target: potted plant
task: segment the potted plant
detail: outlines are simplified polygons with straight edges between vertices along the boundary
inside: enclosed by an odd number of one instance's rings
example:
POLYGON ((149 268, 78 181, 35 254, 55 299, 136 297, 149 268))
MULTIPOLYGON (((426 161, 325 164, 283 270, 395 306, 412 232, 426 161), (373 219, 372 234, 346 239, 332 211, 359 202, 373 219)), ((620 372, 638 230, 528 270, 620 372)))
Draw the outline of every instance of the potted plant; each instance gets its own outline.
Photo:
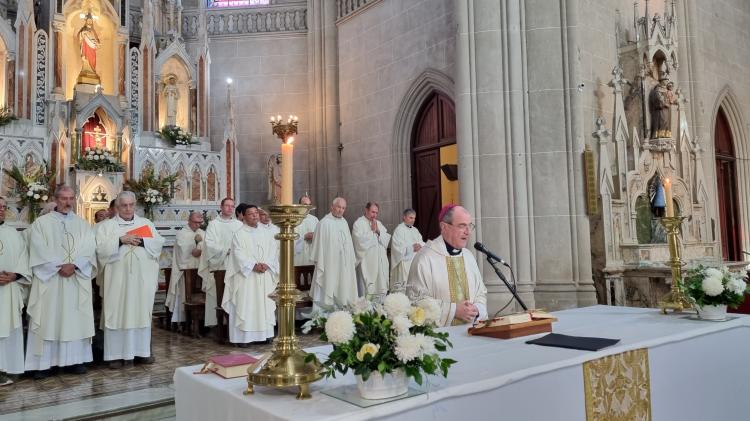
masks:
POLYGON ((5 173, 16 182, 16 190, 19 195, 19 202, 24 206, 28 207, 28 224, 33 223, 39 212, 42 204, 48 200, 50 193, 49 186, 55 174, 55 168, 48 169, 46 160, 43 165, 38 168, 27 171, 22 171, 15 165, 10 169, 4 169, 5 173))
POLYGON ((200 143, 193 138, 191 133, 184 131, 181 127, 174 125, 165 125, 157 134, 163 139, 176 146, 187 146, 200 143))
MULTIPOLYGON (((325 327, 319 338, 333 345, 333 350, 322 365, 327 377, 335 377, 336 373, 346 374, 350 369, 355 373, 360 394, 365 399, 383 399, 407 393, 409 378, 413 378, 418 384, 422 384, 424 374, 433 375, 439 373, 446 377, 449 369, 456 361, 448 358, 442 358, 439 353, 452 346, 447 332, 436 331, 436 322, 440 314, 440 308, 433 299, 425 299, 413 305, 403 293, 395 293, 387 296, 382 305, 361 298, 343 310, 316 317, 310 325, 325 327)), ((310 362, 317 357, 311 353, 307 358, 310 362)))
POLYGON ((154 172, 153 168, 147 168, 143 170, 140 180, 129 179, 125 183, 125 189, 134 192, 138 202, 144 209, 145 217, 153 221, 154 216, 153 211, 155 207, 168 205, 171 199, 170 191, 178 175, 170 175, 157 177, 154 172))
POLYGON ((743 303, 745 294, 750 292, 745 280, 746 276, 742 274, 730 272, 726 265, 718 268, 700 265, 687 270, 684 285, 685 293, 693 302, 698 312, 699 317, 705 320, 725 320, 728 306, 734 308, 743 303))
POLYGON ((116 154, 103 147, 86 147, 82 156, 77 165, 79 169, 90 171, 121 172, 125 169, 118 163, 116 154))

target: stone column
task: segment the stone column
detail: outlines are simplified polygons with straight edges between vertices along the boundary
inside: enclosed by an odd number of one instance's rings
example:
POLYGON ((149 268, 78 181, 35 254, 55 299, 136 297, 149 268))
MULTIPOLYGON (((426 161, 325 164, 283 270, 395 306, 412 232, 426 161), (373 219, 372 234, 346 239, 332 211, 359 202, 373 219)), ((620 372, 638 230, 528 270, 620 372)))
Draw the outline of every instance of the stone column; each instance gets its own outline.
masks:
POLYGON ((53 87, 52 92, 54 96, 59 96, 62 101, 64 95, 64 85, 63 62, 63 42, 64 18, 60 15, 56 15, 53 24, 53 44, 54 48, 53 69, 53 87))
POLYGON ((338 147, 340 143, 339 120, 338 65, 338 34, 336 24, 336 2, 323 0, 307 0, 308 20, 308 58, 310 97, 309 131, 310 149, 308 154, 310 174, 309 183, 313 199, 323 214, 329 203, 341 188, 341 165, 338 147))
POLYGON ((118 99, 122 108, 127 108, 128 105, 126 96, 127 76, 127 72, 126 72, 128 56, 127 54, 128 50, 128 38, 127 27, 120 27, 117 36, 117 71, 117 90, 118 99))
MULTIPOLYGON (((512 264, 518 279, 520 294, 529 307, 556 309, 596 303, 591 272, 590 243, 588 220, 585 214, 582 166, 583 139, 579 101, 571 84, 580 77, 575 50, 575 15, 578 1, 570 0, 561 5, 509 0, 500 2, 456 2, 456 18, 458 26, 456 53, 456 109, 461 201, 474 215, 478 224, 477 238, 512 264)), ((489 310, 503 306, 511 295, 486 263, 483 271, 490 295, 489 310)))

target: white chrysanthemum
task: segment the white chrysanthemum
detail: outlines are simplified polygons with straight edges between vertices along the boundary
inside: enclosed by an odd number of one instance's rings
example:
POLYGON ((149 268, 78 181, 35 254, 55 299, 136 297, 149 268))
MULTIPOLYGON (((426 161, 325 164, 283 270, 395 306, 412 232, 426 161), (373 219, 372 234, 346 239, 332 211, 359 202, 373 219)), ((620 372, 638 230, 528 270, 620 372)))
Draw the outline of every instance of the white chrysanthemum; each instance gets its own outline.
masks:
POLYGON ((415 335, 416 340, 419 344, 423 355, 436 353, 435 343, 433 338, 425 335, 421 333, 415 335))
POLYGON ((343 311, 337 311, 332 313, 326 321, 325 328, 326 335, 329 341, 334 344, 339 344, 347 342, 352 339, 355 331, 354 322, 350 313, 343 311))
POLYGON ((42 197, 38 194, 34 194, 34 199, 38 199, 37 200, 41 198, 42 197))
POLYGON ((359 314, 367 312, 372 310, 372 305, 370 301, 365 297, 360 297, 350 303, 350 307, 354 315, 359 314))
POLYGON ((32 190, 30 188, 28 192, 27 190, 27 197, 32 197, 34 194, 32 190))
POLYGON ((392 319, 400 315, 407 315, 411 308, 411 303, 409 299, 405 294, 401 293, 394 293, 386 296, 384 303, 384 308, 388 317, 392 319))
POLYGON ((396 342, 395 351, 396 355, 401 362, 406 363, 415 359, 421 358, 423 354, 422 347, 422 342, 414 335, 402 335, 397 337, 396 342))
POLYGON ((392 329, 396 332, 398 336, 405 335, 409 335, 409 330, 413 325, 411 321, 406 316, 400 315, 392 319, 392 329))
POLYGON ((718 296, 724 291, 724 287, 722 281, 721 276, 718 277, 714 276, 708 276, 702 280, 702 288, 706 295, 711 296, 718 296))
POLYGON ((436 300, 430 298, 426 298, 419 301, 417 305, 425 311, 425 323, 435 323, 439 320, 441 313, 441 309, 439 305, 436 300))
POLYGON ((740 295, 744 295, 746 288, 746 284, 744 280, 740 278, 732 277, 726 286, 727 290, 728 290, 735 294, 740 295))

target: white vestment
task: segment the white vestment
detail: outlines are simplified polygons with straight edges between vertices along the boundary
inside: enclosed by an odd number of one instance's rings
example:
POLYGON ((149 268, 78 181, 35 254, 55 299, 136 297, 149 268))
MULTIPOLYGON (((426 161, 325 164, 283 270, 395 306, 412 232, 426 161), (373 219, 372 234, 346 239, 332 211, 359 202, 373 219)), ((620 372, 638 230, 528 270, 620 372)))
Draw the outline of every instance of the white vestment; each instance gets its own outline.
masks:
POLYGON ((354 223, 352 229, 352 236, 356 257, 358 286, 361 295, 379 297, 384 297, 388 291, 389 283, 389 264, 387 254, 387 248, 391 237, 382 223, 377 221, 379 236, 371 230, 371 221, 362 215, 354 223))
POLYGON ((314 307, 320 307, 328 309, 343 307, 358 298, 355 267, 355 255, 351 235, 347 221, 343 218, 338 218, 328 213, 320 222, 315 230, 311 253, 311 259, 315 265, 315 271, 311 291, 314 307))
POLYGON ((184 270, 191 269, 198 269, 200 258, 193 257, 192 252, 195 248, 202 249, 203 241, 205 237, 205 232, 199 228, 194 232, 187 224, 176 235, 173 249, 172 266, 169 288, 166 296, 165 305, 172 313, 172 317, 171 322, 176 323, 182 322, 186 320, 184 306, 186 295, 184 277, 184 270), (200 241, 196 241, 196 236, 200 236, 200 241))
POLYGON ((268 297, 276 288, 279 271, 278 243, 273 237, 270 231, 259 224, 257 228, 245 226, 234 234, 230 258, 232 263, 228 264, 225 280, 225 290, 222 305, 229 315, 229 337, 231 343, 246 343, 256 341, 263 341, 274 336, 274 327, 276 323, 275 311, 276 307, 275 302, 268 297), (253 272, 253 267, 258 263, 265 263, 271 268, 264 273, 253 272))
POLYGON ((217 304, 223 297, 217 297, 217 291, 214 277, 212 272, 220 270, 226 270, 229 252, 234 234, 237 231, 243 226, 243 223, 233 218, 225 219, 220 215, 209 222, 204 239, 203 252, 200 259, 198 272, 202 279, 202 290, 206 293, 204 326, 215 326, 217 323, 216 310, 217 304))
POLYGON ((415 253, 413 248, 414 244, 424 245, 421 234, 415 226, 409 226, 402 222, 396 227, 391 238, 390 250, 391 266, 390 292, 404 292, 409 272, 415 253))
POLYGON ((68 366, 92 361, 91 340, 94 335, 94 324, 91 280, 96 271, 95 240, 92 228, 86 221, 71 212, 66 215, 53 211, 38 218, 30 227, 30 241, 29 264, 33 273, 32 285, 28 305, 29 325, 25 370, 45 370, 53 366, 68 366), (58 274, 61 264, 72 264, 76 266, 75 273, 66 279, 58 274))
MULTIPOLYGON (((102 284, 103 280, 103 266, 104 268, 103 262, 99 261, 98 256, 97 257, 97 271, 95 277, 95 282, 98 288, 99 297, 103 298, 103 288, 102 284)), ((93 226, 94 236, 96 236, 101 225, 109 219, 97 223, 93 226)), ((101 319, 100 321, 100 328, 101 326, 101 319)))
POLYGON ((263 228, 269 230, 272 234, 273 235, 277 234, 280 232, 280 228, 271 222, 267 223, 269 224, 264 224, 259 222, 258 225, 259 228, 263 228))
POLYGON ((6 224, 2 224, 0 228, 0 270, 21 275, 18 279, 8 284, 0 286, 0 372, 19 374, 24 372, 24 351, 22 321, 22 312, 24 304, 24 298, 28 291, 28 287, 31 283, 32 276, 28 263, 28 248, 23 235, 6 224))
POLYGON ((295 249, 294 266, 303 266, 314 265, 311 259, 312 241, 304 240, 304 236, 309 233, 314 233, 319 222, 318 218, 311 214, 307 214, 299 226, 295 227, 295 232, 300 236, 295 241, 295 249))
POLYGON ((103 265, 103 282, 104 296, 103 300, 104 360, 131 360, 135 357, 150 357, 150 349, 152 317, 155 294, 158 287, 159 259, 164 241, 150 220, 136 215, 129 222, 117 216, 103 223, 97 233, 96 242, 98 256, 103 265), (150 229, 152 238, 143 238, 142 246, 121 245, 119 241, 120 237, 135 229, 143 229, 144 225, 150 229))
POLYGON ((456 256, 449 256, 444 239, 440 236, 430 241, 415 256, 410 270, 406 288, 406 295, 413 301, 418 301, 423 298, 428 297, 438 300, 441 308, 439 326, 448 326, 455 323, 463 323, 455 319, 456 303, 467 300, 473 303, 479 310, 479 320, 485 320, 487 316, 486 299, 487 290, 482 280, 482 276, 474 256, 465 248, 456 256))

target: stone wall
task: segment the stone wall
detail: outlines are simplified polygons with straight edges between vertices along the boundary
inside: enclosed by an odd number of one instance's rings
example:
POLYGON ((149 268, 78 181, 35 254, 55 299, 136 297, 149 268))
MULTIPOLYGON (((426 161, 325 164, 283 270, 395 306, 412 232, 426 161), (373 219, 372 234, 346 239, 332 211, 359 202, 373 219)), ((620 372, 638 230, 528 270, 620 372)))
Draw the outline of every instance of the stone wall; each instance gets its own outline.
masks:
POLYGON ((447 0, 389 0, 373 3, 360 12, 354 12, 338 21, 339 60, 340 138, 343 145, 342 158, 342 191, 348 202, 347 218, 352 221, 361 215, 364 205, 368 200, 381 203, 381 219, 391 231, 400 220, 401 207, 411 206, 411 198, 408 193, 408 203, 395 201, 394 185, 411 186, 409 169, 401 180, 394 180, 398 171, 394 166, 394 155, 409 138, 394 138, 398 107, 409 89, 420 75, 429 69, 438 71, 452 79, 454 72, 455 48, 455 23, 453 15, 453 3, 447 0))
POLYGON ((300 122, 300 132, 295 143, 295 197, 309 189, 309 170, 307 158, 306 128, 308 100, 306 38, 303 34, 289 35, 248 36, 232 38, 210 39, 210 67, 211 85, 209 112, 211 144, 214 150, 220 150, 223 139, 226 115, 227 78, 232 78, 232 83, 239 162, 238 171, 240 178, 239 201, 258 204, 267 203, 267 164, 270 154, 280 153, 280 141, 271 132, 269 121, 270 116, 280 114, 285 118, 291 114, 298 115, 300 122))

